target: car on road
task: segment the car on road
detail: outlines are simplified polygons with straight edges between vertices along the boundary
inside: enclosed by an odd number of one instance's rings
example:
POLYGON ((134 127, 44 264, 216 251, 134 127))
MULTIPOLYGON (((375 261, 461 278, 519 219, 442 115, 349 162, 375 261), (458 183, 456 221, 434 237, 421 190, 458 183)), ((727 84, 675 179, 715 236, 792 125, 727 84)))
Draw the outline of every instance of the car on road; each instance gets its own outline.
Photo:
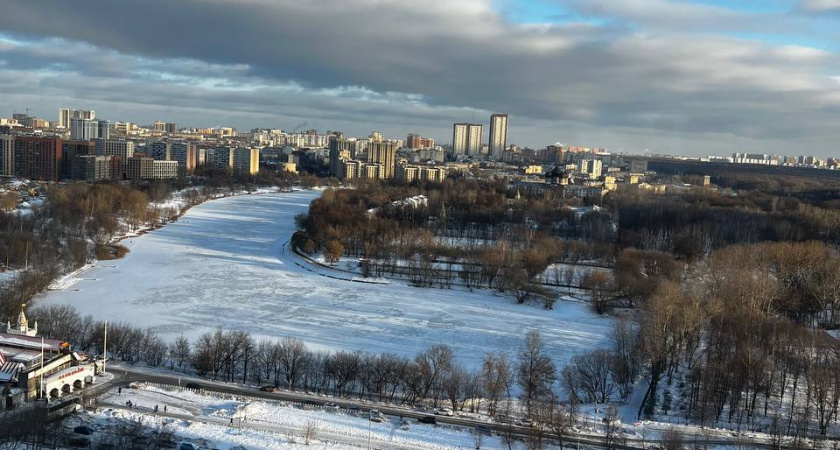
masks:
POLYGON ((199 390, 203 387, 199 384, 195 382, 189 382, 185 384, 185 387, 189 389, 199 390))
POLYGON ((274 386, 270 385, 265 385, 267 386, 262 386, 260 387, 260 391, 271 393, 275 392, 278 389, 274 386))
POLYGON ((76 426, 74 429, 74 433, 85 435, 89 435, 93 434, 94 430, 90 427, 85 425, 80 425, 82 426, 76 426))
POLYGON ((186 442, 182 442, 179 448, 181 450, 199 450, 197 446, 192 443, 186 442))
POLYGON ((517 426, 530 428, 534 426, 534 424, 532 420, 528 419, 521 419, 516 422, 517 426))
POLYGON ((452 410, 448 408, 439 408, 435 410, 435 414, 438 415, 449 416, 453 416, 454 414, 452 410))
POLYGON ((424 416, 420 418, 419 417, 418 422, 426 424, 436 424, 436 418, 433 416, 424 416))

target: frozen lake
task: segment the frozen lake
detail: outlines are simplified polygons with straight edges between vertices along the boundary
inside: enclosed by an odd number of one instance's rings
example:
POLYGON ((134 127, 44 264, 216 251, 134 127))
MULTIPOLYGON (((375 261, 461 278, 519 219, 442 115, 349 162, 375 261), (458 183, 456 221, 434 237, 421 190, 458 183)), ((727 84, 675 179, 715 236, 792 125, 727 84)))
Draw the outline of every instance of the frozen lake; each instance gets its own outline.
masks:
POLYGON ((59 303, 73 305, 82 313, 113 321, 123 321, 144 327, 151 327, 170 339, 182 334, 191 338, 216 327, 249 331, 256 339, 289 335, 301 338, 314 348, 361 350, 372 352, 391 352, 410 356, 431 345, 444 342, 454 348, 459 359, 468 366, 475 367, 486 351, 516 352, 526 330, 537 329, 542 333, 554 358, 562 365, 572 355, 605 344, 612 321, 590 313, 583 304, 559 301, 552 312, 535 305, 516 305, 512 298, 487 291, 471 293, 459 290, 415 288, 397 282, 389 285, 364 284, 332 279, 303 269, 293 263, 299 259, 283 247, 295 229, 293 216, 306 211, 309 203, 321 193, 315 191, 237 196, 211 201, 193 208, 180 220, 141 237, 123 241, 132 250, 124 259, 105 263, 116 268, 93 268, 68 290, 46 292, 37 304, 59 303))

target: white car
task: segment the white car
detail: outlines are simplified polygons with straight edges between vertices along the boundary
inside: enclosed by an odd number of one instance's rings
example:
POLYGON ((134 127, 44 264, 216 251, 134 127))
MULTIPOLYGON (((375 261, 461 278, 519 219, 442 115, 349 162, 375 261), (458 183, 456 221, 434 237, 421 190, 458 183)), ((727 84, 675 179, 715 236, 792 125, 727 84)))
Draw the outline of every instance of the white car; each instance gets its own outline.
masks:
POLYGON ((435 412, 436 415, 451 416, 455 415, 454 414, 452 410, 448 408, 438 408, 435 412))

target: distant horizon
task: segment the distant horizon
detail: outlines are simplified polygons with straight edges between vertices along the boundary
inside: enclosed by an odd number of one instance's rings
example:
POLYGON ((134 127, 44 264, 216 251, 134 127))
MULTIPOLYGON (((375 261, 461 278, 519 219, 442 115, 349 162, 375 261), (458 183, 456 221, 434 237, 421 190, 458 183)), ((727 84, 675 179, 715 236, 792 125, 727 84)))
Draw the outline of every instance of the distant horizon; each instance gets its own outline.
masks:
MULTIPOLYGON (((755 152, 749 151, 732 151, 727 154, 711 154, 689 155, 650 149, 614 149, 597 144, 577 143, 571 143, 560 140, 532 146, 521 145, 510 142, 511 131, 508 132, 509 139, 508 146, 515 145, 536 150, 543 149, 551 145, 560 144, 572 147, 579 147, 604 150, 612 154, 621 154, 631 156, 652 156, 698 158, 730 158, 736 153, 762 154, 770 156, 789 157, 801 157, 814 156, 824 160, 830 158, 840 158, 840 151, 835 155, 822 156, 805 153, 783 153, 768 151, 755 152)), ((189 128, 210 128, 215 129, 227 127, 232 128, 240 132, 249 132, 253 129, 278 129, 288 134, 292 134, 293 130, 280 126, 271 125, 261 126, 249 126, 239 127, 226 124, 219 124, 211 126, 186 124, 173 120, 157 118, 147 122, 142 122, 102 116, 96 108, 83 108, 68 106, 56 108, 56 120, 59 109, 95 110, 97 119, 107 120, 111 122, 126 122, 141 126, 151 126, 156 121, 171 123, 176 123, 180 129, 189 128)), ((419 134, 423 137, 434 139, 436 145, 452 147, 450 141, 441 140, 436 137, 413 131, 407 131, 401 135, 397 134, 391 135, 379 129, 375 129, 357 134, 350 133, 344 130, 333 127, 316 128, 308 125, 300 129, 296 132, 314 129, 323 134, 329 131, 336 131, 344 133, 347 137, 363 139, 368 137, 374 131, 381 132, 386 139, 393 140, 404 140, 410 134, 419 134)), ((30 116, 53 122, 53 118, 30 111, 30 116)), ((489 116, 487 125, 478 121, 465 123, 474 123, 489 126, 489 116)), ((488 126, 485 126, 484 135, 489 133, 488 126)), ((486 139, 482 141, 482 145, 487 145, 486 139)), ((14 115, 22 112, 14 111, 14 115)), ((6 116, 11 117, 12 112, 6 116)))

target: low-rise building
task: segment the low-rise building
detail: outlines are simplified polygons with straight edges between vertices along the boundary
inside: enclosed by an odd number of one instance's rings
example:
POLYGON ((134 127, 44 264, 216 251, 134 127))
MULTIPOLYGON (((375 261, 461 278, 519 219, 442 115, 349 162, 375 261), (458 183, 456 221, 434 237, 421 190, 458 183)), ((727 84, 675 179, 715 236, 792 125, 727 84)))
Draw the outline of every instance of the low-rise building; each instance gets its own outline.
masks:
POLYGON ((94 382, 95 368, 77 353, 72 352, 69 344, 61 340, 38 337, 37 322, 31 328, 23 310, 19 314, 16 324, 7 323, 5 332, 0 334, 0 392, 3 398, 0 402, 0 409, 15 408, 25 401, 41 398, 51 399, 82 389, 87 385, 94 382))

